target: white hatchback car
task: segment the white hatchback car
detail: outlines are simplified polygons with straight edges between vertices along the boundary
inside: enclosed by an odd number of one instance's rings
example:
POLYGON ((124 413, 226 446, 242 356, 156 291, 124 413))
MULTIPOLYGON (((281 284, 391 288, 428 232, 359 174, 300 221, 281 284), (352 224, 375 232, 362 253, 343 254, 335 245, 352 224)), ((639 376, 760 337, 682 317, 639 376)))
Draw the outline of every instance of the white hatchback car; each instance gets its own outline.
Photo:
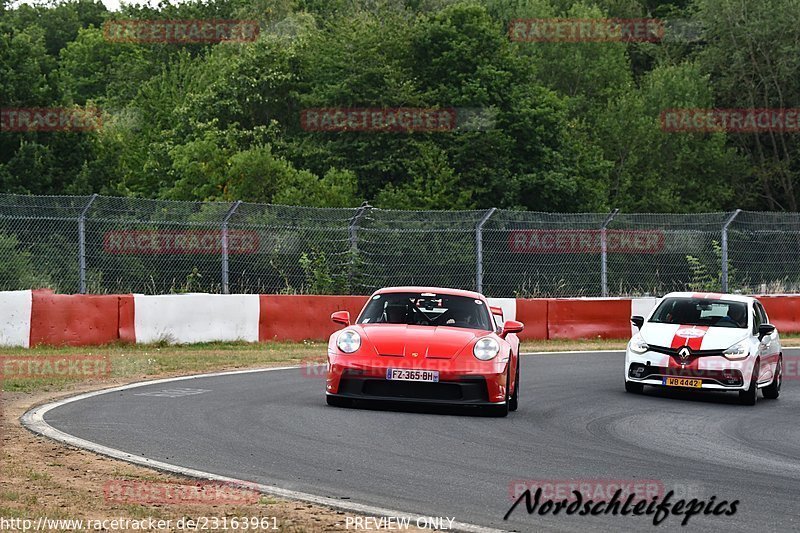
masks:
POLYGON ((647 317, 635 316, 630 319, 639 330, 628 343, 625 361, 625 390, 637 394, 646 385, 727 391, 738 391, 741 403, 753 406, 756 402, 758 388, 767 399, 778 399, 782 380, 782 358, 780 338, 777 330, 769 321, 762 304, 753 297, 723 294, 678 292, 665 295, 647 317))

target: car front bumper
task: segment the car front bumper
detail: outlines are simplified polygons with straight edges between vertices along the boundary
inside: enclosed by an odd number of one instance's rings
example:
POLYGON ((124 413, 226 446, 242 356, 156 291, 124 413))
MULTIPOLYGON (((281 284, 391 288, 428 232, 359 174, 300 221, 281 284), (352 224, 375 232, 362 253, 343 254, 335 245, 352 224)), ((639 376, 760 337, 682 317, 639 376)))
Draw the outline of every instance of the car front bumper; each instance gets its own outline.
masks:
MULTIPOLYGON (((752 374, 752 363, 749 357, 739 361, 732 361, 720 356, 698 357, 689 364, 683 365, 677 360, 668 355, 648 351, 642 354, 633 353, 629 348, 626 352, 625 373, 625 380, 645 385, 666 386, 666 379, 670 377, 690 378, 702 380, 700 389, 719 390, 744 390, 749 387, 752 374)), ((699 388, 689 387, 696 390, 699 388)))
POLYGON ((399 401, 467 405, 499 405, 507 400, 507 373, 508 359, 487 362, 481 361, 435 360, 427 359, 411 362, 387 357, 385 361, 338 355, 329 358, 326 385, 326 394, 334 396, 353 399, 399 401), (439 382, 387 380, 386 373, 389 368, 412 368, 418 370, 430 370, 439 372, 439 382))

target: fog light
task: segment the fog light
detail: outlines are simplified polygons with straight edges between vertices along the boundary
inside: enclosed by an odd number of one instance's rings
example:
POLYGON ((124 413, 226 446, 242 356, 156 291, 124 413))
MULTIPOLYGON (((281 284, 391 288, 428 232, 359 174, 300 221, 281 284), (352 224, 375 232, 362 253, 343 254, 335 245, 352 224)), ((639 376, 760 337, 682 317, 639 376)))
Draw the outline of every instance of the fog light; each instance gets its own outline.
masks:
POLYGON ((641 379, 641 378, 644 373, 646 369, 644 365, 638 364, 632 364, 629 369, 629 376, 637 379, 641 379))

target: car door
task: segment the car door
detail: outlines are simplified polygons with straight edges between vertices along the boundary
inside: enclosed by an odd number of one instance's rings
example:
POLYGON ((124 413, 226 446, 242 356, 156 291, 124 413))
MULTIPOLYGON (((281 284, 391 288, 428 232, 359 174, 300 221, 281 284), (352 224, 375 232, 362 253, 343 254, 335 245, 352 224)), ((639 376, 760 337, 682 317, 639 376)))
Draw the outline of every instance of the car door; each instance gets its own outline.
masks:
MULTIPOLYGON (((770 334, 764 337, 759 344, 759 354, 761 361, 761 373, 760 380, 767 381, 771 381, 775 371, 780 354, 781 348, 779 333, 777 329, 770 334)), ((768 324, 769 320, 765 310, 760 302, 754 301, 754 312, 760 324, 768 324)))

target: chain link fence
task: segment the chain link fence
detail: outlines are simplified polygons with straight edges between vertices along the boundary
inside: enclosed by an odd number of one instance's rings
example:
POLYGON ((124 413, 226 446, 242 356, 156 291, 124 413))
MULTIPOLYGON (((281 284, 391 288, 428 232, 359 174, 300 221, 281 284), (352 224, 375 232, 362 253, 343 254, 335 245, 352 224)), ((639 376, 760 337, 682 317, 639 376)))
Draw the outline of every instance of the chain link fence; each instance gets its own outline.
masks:
POLYGON ((800 288, 800 214, 739 211, 701 214, 543 213, 495 209, 470 211, 406 211, 377 209, 367 205, 351 209, 328 209, 231 202, 183 202, 100 196, 47 196, 0 195, 0 290, 48 287, 61 293, 168 293, 173 292, 363 294, 387 285, 429 285, 476 289, 494 297, 557 297, 659 295, 673 290, 736 291, 747 293, 797 292, 800 288))

